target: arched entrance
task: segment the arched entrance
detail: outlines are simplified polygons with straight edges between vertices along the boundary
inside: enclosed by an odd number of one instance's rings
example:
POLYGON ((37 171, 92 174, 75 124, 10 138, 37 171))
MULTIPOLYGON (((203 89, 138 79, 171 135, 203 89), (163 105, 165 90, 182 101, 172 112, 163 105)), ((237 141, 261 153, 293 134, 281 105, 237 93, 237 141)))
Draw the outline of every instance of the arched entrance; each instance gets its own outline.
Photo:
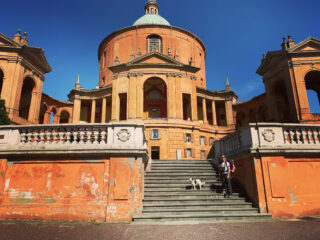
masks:
POLYGON ((65 123, 69 123, 69 119, 70 115, 67 111, 63 110, 62 112, 61 110, 59 123, 61 124, 65 123))
POLYGON ((320 113, 320 71, 310 71, 305 77, 305 81, 307 92, 308 99, 309 103, 310 112, 313 113, 320 113))
POLYGON ((0 99, 2 95, 1 92, 2 94, 2 89, 4 77, 4 74, 2 70, 0 68, 0 99))
POLYGON ((167 88, 166 84, 162 79, 158 78, 151 78, 144 82, 144 117, 147 118, 167 118, 167 88))
POLYGON ((25 119, 28 120, 31 106, 32 94, 34 90, 35 86, 35 83, 33 79, 29 77, 28 77, 24 79, 20 98, 19 109, 19 115, 20 117, 25 119))

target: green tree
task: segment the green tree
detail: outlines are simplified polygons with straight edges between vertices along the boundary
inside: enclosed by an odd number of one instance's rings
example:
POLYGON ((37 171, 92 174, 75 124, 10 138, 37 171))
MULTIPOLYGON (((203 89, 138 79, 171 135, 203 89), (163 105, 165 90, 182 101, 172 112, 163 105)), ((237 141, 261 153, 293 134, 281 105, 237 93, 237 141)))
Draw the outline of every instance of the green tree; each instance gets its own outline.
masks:
POLYGON ((5 100, 0 99, 0 125, 9 125, 11 124, 11 120, 9 119, 8 114, 6 110, 5 104, 5 100))

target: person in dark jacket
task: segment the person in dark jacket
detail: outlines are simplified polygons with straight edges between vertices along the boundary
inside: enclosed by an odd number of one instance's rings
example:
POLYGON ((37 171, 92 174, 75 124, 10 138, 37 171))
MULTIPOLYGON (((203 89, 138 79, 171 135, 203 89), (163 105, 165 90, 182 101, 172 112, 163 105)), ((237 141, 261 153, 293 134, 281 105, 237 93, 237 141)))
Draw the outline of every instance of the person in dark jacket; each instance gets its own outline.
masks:
POLYGON ((228 163, 227 158, 225 155, 221 155, 220 157, 221 161, 220 168, 220 172, 222 177, 223 185, 223 189, 227 190, 224 196, 226 199, 226 197, 229 198, 232 196, 232 192, 231 179, 232 178, 231 174, 231 170, 229 162, 228 163))

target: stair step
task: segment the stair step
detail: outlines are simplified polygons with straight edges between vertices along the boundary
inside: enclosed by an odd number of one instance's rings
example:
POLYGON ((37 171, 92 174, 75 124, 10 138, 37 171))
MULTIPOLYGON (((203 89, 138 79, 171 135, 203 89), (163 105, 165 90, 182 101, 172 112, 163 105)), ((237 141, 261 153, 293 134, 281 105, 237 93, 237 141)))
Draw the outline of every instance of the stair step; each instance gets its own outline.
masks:
POLYGON ((144 214, 141 216, 135 218, 134 221, 137 222, 141 221, 144 222, 149 221, 147 222, 152 222, 157 221, 155 222, 168 221, 206 221, 239 220, 244 220, 242 219, 249 220, 249 219, 254 220, 271 219, 271 215, 270 214, 248 213, 226 214, 214 214, 209 213, 205 214, 196 214, 174 215, 166 215, 144 214))
POLYGON ((254 208, 201 208, 187 208, 185 209, 145 209, 143 210, 143 214, 164 214, 183 215, 193 213, 191 214, 196 214, 211 213, 225 213, 229 214, 242 213, 258 213, 258 209, 254 208))
MULTIPOLYGON (((184 196, 220 196, 220 197, 225 195, 222 193, 217 193, 210 191, 189 191, 185 192, 145 192, 145 198, 150 197, 159 197, 184 196)), ((233 193, 234 198, 235 197, 239 197, 244 195, 241 193, 233 193)))
POLYGON ((166 203, 160 203, 144 202, 143 205, 144 208, 151 208, 155 207, 160 209, 161 208, 186 208, 190 207, 191 208, 195 208, 200 207, 198 208, 207 207, 224 207, 224 208, 228 207, 232 208, 233 207, 248 207, 252 208, 252 203, 244 202, 207 202, 195 201, 193 202, 188 202, 180 203, 182 202, 176 203, 170 202, 170 204, 166 203))
POLYGON ((216 173, 212 172, 195 172, 191 174, 190 173, 182 172, 172 172, 174 173, 169 172, 164 174, 165 173, 157 172, 148 172, 144 175, 147 177, 156 177, 160 176, 164 177, 179 176, 187 176, 188 178, 192 177, 196 178, 200 178, 201 180, 201 176, 210 176, 217 177, 218 175, 216 173))

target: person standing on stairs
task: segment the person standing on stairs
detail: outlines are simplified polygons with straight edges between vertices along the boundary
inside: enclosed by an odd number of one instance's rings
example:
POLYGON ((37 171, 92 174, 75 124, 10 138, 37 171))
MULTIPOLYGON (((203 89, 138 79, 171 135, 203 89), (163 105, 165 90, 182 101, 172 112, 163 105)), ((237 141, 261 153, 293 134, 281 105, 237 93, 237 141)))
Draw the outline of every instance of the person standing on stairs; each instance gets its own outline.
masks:
POLYGON ((220 165, 220 170, 222 177, 223 185, 222 185, 226 192, 224 196, 226 199, 226 197, 229 198, 232 196, 232 192, 231 179, 232 178, 230 166, 229 161, 228 163, 227 158, 225 155, 221 155, 221 161, 222 161, 220 165))

